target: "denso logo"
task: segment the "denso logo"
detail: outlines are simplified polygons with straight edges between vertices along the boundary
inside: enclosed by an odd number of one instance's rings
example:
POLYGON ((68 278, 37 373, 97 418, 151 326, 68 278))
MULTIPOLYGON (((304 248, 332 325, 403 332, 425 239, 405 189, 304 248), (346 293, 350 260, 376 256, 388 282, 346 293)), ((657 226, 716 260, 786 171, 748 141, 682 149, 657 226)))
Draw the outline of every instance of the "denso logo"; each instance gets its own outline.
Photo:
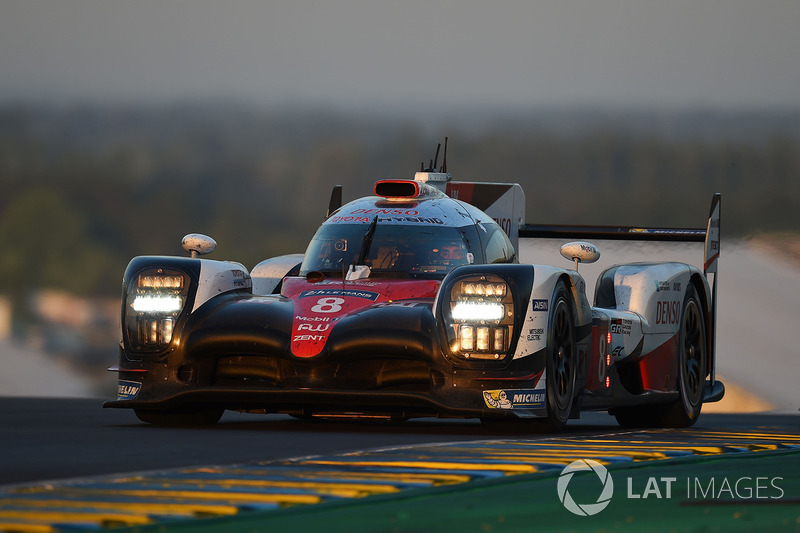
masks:
POLYGON ((494 218, 495 222, 504 230, 507 235, 511 235, 512 220, 508 218, 494 218))
POLYGON ((656 316, 656 324, 674 325, 678 323, 680 316, 680 302, 676 301, 669 302, 657 301, 656 316))
POLYGON ((403 209, 366 209, 363 208, 354 210, 351 214, 361 214, 372 215, 376 214, 381 215, 402 215, 415 216, 419 215, 419 211, 412 209, 405 210, 403 209))

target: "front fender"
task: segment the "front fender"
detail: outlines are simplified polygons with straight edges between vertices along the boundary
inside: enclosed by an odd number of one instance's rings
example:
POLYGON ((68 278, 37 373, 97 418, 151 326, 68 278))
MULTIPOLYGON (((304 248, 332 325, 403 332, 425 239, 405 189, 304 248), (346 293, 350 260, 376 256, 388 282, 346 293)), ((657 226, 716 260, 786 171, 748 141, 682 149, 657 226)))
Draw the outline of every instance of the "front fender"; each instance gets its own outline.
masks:
POLYGON ((578 272, 550 266, 534 265, 534 284, 526 314, 524 330, 514 358, 522 358, 544 350, 547 346, 547 334, 552 300, 556 285, 561 279, 566 282, 572 294, 575 325, 578 335, 578 342, 582 340, 592 321, 591 308, 585 294, 585 282, 578 272))
POLYGON ((126 269, 123 279, 121 306, 121 322, 123 330, 123 346, 129 357, 139 360, 143 355, 150 358, 163 356, 180 344, 181 333, 188 317, 205 303, 218 295, 235 291, 251 292, 251 280, 247 269, 239 263, 182 257, 162 256, 141 256, 133 258, 126 269), (148 344, 142 340, 142 333, 148 324, 155 325, 161 316, 159 311, 150 310, 143 312, 134 308, 134 300, 148 290, 154 294, 168 290, 182 293, 182 307, 177 311, 173 309, 168 318, 173 325, 170 340, 148 344), (142 274, 154 278, 169 274, 183 278, 180 291, 155 287, 144 289, 137 285, 142 274))

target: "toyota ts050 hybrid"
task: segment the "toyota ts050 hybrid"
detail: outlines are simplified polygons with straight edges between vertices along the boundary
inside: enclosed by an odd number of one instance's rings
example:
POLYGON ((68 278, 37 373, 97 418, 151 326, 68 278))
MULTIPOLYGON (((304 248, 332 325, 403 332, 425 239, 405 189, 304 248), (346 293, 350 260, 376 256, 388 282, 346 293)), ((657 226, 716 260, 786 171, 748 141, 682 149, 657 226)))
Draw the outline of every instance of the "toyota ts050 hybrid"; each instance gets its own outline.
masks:
POLYGON ((341 187, 334 188, 328 215, 303 253, 267 259, 249 270, 241 264, 198 257, 214 250, 214 239, 198 234, 184 236, 183 246, 191 257, 134 257, 123 276, 120 356, 118 397, 104 407, 131 408, 142 421, 157 424, 216 423, 225 409, 255 413, 284 413, 300 417, 350 417, 404 419, 423 416, 479 418, 487 423, 516 421, 558 430, 583 410, 608 410, 622 425, 689 426, 697 420, 703 403, 720 400, 725 388, 715 377, 715 323, 720 197, 714 196, 706 229, 524 225, 524 195, 519 185, 457 182, 435 162, 411 179, 378 180, 373 195, 341 205, 341 187), (577 266, 599 259, 599 249, 585 239, 638 239, 706 242, 703 269, 679 262, 645 262, 610 266, 598 278, 592 306, 577 266), (518 263, 519 237, 561 237, 564 267, 518 263))

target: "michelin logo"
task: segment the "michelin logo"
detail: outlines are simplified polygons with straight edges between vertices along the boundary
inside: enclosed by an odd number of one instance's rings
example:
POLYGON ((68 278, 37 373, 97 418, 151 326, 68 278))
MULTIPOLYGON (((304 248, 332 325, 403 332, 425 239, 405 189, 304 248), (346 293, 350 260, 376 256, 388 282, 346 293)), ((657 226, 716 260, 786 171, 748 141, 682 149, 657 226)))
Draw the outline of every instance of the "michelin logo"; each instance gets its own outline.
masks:
POLYGON ((119 380, 118 389, 118 400, 130 400, 135 399, 139 392, 141 388, 141 383, 125 380, 119 380))
POLYGON ((487 407, 495 409, 521 409, 540 408, 544 406, 545 402, 545 390, 519 389, 521 390, 500 390, 484 391, 483 394, 487 407))

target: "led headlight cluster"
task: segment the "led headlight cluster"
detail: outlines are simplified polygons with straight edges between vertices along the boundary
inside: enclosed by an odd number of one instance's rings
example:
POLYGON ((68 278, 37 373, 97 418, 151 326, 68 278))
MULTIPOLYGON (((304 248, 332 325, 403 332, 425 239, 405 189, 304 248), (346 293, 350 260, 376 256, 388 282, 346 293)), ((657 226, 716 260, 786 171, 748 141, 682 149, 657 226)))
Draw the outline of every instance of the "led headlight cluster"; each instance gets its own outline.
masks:
POLYGON ((491 359, 499 359, 505 356, 509 346, 509 341, 513 325, 513 299, 508 286, 504 280, 495 276, 481 276, 477 278, 466 278, 455 283, 450 290, 450 315, 451 321, 448 333, 452 352, 466 358, 491 359))
POLYGON ((154 351, 165 348, 172 340, 175 324, 185 304, 188 291, 188 280, 182 273, 160 269, 150 269, 140 273, 129 283, 127 298, 126 325, 129 341, 137 350, 154 351))

